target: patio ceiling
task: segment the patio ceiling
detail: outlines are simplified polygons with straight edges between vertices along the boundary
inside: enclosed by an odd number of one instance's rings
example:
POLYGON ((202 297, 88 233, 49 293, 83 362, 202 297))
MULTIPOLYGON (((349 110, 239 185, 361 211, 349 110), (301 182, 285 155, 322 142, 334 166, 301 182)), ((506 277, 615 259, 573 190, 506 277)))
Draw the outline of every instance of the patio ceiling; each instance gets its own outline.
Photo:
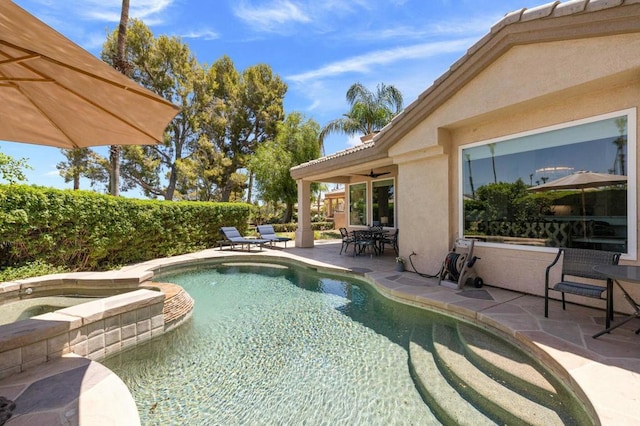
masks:
MULTIPOLYGON (((366 142, 355 147, 326 156, 292 168, 291 175, 294 179, 303 179, 307 181, 341 183, 347 183, 351 181, 351 178, 358 175, 367 174, 374 168, 377 173, 378 169, 385 168, 394 164, 392 159, 388 156, 387 152, 379 149, 374 142, 366 142)), ((391 171, 386 169, 382 171, 391 171)))

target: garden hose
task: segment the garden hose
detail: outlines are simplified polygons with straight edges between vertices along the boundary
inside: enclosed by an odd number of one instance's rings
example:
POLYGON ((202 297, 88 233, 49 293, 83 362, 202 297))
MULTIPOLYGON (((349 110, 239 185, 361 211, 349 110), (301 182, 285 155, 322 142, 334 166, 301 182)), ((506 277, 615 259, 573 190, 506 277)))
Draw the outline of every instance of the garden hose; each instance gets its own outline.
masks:
POLYGON ((413 272, 420 276, 427 278, 438 278, 440 274, 440 271, 434 275, 431 275, 423 273, 418 272, 414 265, 413 266, 412 257, 416 255, 416 253, 412 252, 409 257, 409 261, 413 270, 413 272))

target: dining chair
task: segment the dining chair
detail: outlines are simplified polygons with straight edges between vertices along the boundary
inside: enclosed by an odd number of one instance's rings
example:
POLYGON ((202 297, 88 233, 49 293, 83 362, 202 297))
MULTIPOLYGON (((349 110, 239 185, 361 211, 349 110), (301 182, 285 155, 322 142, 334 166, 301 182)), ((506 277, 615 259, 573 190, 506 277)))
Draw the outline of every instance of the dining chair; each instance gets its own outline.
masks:
POLYGON ((342 227, 339 230, 341 235, 342 241, 341 249, 339 254, 341 255, 344 249, 345 254, 350 244, 354 244, 355 240, 352 234, 350 234, 346 228, 342 227))
POLYGON ((380 252, 384 254, 385 246, 390 245, 394 250, 397 257, 399 253, 398 240, 399 230, 397 227, 393 234, 387 235, 383 235, 379 242, 380 246, 380 252))

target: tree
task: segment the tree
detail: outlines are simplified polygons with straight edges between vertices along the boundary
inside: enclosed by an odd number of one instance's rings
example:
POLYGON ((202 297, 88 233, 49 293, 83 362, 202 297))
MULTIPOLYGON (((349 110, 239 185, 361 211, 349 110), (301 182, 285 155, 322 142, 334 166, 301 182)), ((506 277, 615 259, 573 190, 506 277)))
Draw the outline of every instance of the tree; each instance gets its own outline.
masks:
POLYGON ((620 117, 615 120, 615 123, 619 130, 620 136, 613 141, 617 148, 616 156, 613 167, 611 170, 611 173, 619 172, 620 175, 626 175, 625 168, 625 147, 627 143, 627 139, 626 135, 627 131, 627 120, 626 116, 624 117, 620 117))
MULTIPOLYGON (((317 143, 320 127, 314 120, 305 120, 304 116, 297 111, 288 115, 283 123, 278 124, 277 135, 275 139, 267 142, 258 147, 250 162, 250 167, 254 171, 258 190, 261 194, 263 200, 274 204, 280 202, 285 203, 286 209, 283 220, 286 224, 292 220, 293 208, 297 200, 297 186, 295 180, 290 175, 289 168, 320 157, 320 151, 317 143)), ((311 200, 303 200, 307 203, 311 200)))
POLYGON ((77 148, 75 149, 61 149, 68 161, 58 163, 56 167, 60 172, 66 183, 73 181, 73 189, 76 190, 80 189, 80 180, 82 176, 91 180, 92 187, 98 182, 109 182, 109 177, 105 172, 110 165, 106 164, 105 160, 88 148, 77 148))
POLYGON ((494 180, 494 183, 497 183, 497 178, 495 162, 495 143, 489 143, 488 146, 490 150, 492 163, 492 167, 494 180))
MULTIPOLYGON (((242 74, 236 71, 232 61, 225 56, 210 67, 199 65, 186 45, 175 37, 160 36, 156 39, 141 21, 132 20, 128 28, 126 49, 128 61, 132 66, 131 77, 142 85, 181 107, 181 111, 166 129, 164 144, 150 146, 123 146, 121 170, 125 188, 139 186, 147 196, 161 196, 166 199, 203 197, 221 201, 240 196, 246 186, 244 171, 247 156, 253 153, 258 144, 274 137, 276 125, 284 119, 283 100, 287 86, 267 65, 261 64, 247 68, 242 74)), ((110 61, 116 45, 113 33, 103 47, 103 59, 110 61)))
MULTIPOLYGON (((275 137, 278 124, 282 122, 284 117, 283 100, 288 86, 275 74, 267 64, 260 64, 248 67, 244 72, 238 73, 230 57, 224 56, 213 64, 207 74, 217 83, 208 86, 213 89, 209 97, 209 104, 201 125, 203 136, 214 145, 215 156, 222 154, 225 160, 217 163, 220 169, 216 174, 217 198, 221 201, 229 201, 231 194, 236 191, 238 182, 233 177, 238 171, 247 167, 247 159, 255 152, 259 145, 275 137)), ((212 164, 212 159, 207 157, 206 153, 198 152, 197 159, 212 164)))
MULTIPOLYGON (((129 10, 129 0, 122 0, 121 16, 117 36, 117 52, 113 60, 113 67, 125 75, 129 74, 130 67, 125 54, 126 38, 129 10)), ((111 195, 115 196, 119 196, 120 177, 120 145, 112 145, 110 148, 110 172, 109 187, 111 195)), ((74 189, 76 184, 74 179, 74 189)))
POLYGON ((316 185, 313 195, 312 193, 312 198, 315 200, 316 204, 316 209, 318 217, 322 217, 324 215, 321 215, 322 209, 322 195, 323 193, 328 191, 328 187, 327 184, 321 183, 320 183, 316 185))
POLYGON ((17 160, 11 156, 0 152, 0 178, 10 183, 14 183, 27 180, 24 170, 27 169, 33 169, 27 163, 27 159, 22 158, 17 160))
POLYGON ((380 131, 386 125, 402 110, 403 100, 401 92, 392 85, 388 86, 383 83, 378 84, 376 92, 372 92, 359 83, 355 83, 347 90, 346 99, 351 106, 351 110, 340 118, 331 121, 324 126, 319 137, 320 146, 323 151, 324 140, 329 134, 340 132, 349 135, 366 135, 380 131))
MULTIPOLYGON (((140 187, 145 195, 153 197, 160 196, 167 200, 173 200, 183 161, 195 151, 199 140, 198 124, 202 117, 206 95, 212 88, 208 85, 213 83, 207 76, 203 68, 199 65, 187 46, 176 37, 162 36, 155 38, 149 29, 139 20, 132 20, 128 25, 126 51, 127 61, 131 66, 131 77, 140 84, 181 107, 181 111, 168 126, 163 144, 148 146, 123 146, 121 170, 124 188, 140 187)), ((116 36, 111 34, 104 45, 102 56, 105 61, 110 62, 116 47, 116 36)))

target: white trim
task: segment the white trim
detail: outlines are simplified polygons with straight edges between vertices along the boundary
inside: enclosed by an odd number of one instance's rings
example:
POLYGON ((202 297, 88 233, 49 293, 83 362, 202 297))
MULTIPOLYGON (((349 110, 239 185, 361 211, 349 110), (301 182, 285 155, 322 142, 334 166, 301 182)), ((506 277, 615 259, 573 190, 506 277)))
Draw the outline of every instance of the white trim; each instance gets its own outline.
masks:
POLYGON ((637 109, 636 107, 621 111, 627 114, 627 162, 628 166, 627 175, 627 222, 628 236, 627 253, 622 255, 621 258, 627 260, 637 260, 637 233, 638 217, 637 194, 638 190, 637 169, 637 151, 638 147, 637 132, 637 109))
MULTIPOLYGON (((458 235, 464 235, 464 212, 463 193, 464 189, 463 174, 464 166, 463 149, 466 149, 538 134, 555 130, 572 127, 625 115, 627 116, 627 175, 628 179, 627 190, 627 253, 623 253, 621 258, 625 260, 637 260, 637 229, 638 221, 637 194, 638 190, 637 171, 637 149, 638 145, 637 136, 637 108, 635 107, 608 113, 540 128, 458 146, 458 210, 458 235)), ((556 248, 481 242, 477 241, 476 245, 484 247, 518 250, 546 252, 556 252, 556 248)))
POLYGON ((369 199, 370 195, 369 185, 367 181, 360 181, 347 184, 346 193, 347 207, 346 211, 347 217, 347 227, 365 227, 369 220, 369 212, 371 203, 369 199), (355 225, 351 224, 351 204, 350 199, 351 195, 350 190, 351 186, 359 185, 364 183, 365 189, 365 215, 364 224, 360 225, 355 225))

